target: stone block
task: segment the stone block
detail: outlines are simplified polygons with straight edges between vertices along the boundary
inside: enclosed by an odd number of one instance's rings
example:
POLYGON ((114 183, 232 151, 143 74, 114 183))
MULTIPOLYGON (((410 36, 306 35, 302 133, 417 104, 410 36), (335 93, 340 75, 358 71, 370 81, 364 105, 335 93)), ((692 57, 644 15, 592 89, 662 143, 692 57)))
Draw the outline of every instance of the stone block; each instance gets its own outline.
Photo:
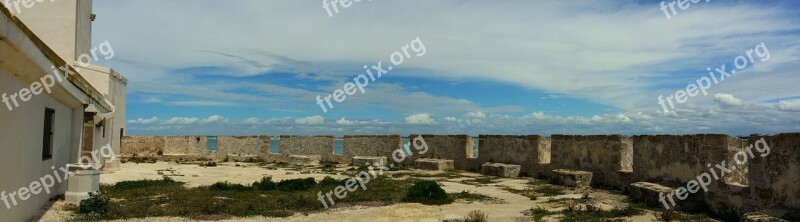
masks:
POLYGON ((306 166, 309 165, 320 165, 321 157, 322 156, 316 155, 290 155, 289 158, 289 163, 292 165, 306 166))
POLYGON ((585 188, 590 186, 591 184, 593 174, 592 172, 573 170, 561 169, 557 169, 552 171, 552 179, 554 183, 566 186, 580 188, 585 188))
POLYGON ((450 170, 454 169, 454 160, 437 159, 421 158, 423 159, 418 159, 415 161, 416 165, 417 168, 421 169, 430 170, 443 171, 450 170))
POLYGON ((486 163, 481 166, 481 172, 486 175, 504 177, 518 177, 521 170, 521 166, 517 165, 497 163, 486 163))
POLYGON ((353 166, 358 167, 377 166, 375 165, 383 167, 388 163, 386 157, 373 157, 355 156, 357 157, 353 157, 352 164, 353 166))
POLYGON ((744 222, 788 222, 788 221, 773 217, 761 212, 753 212, 745 214, 744 214, 741 221, 744 222))
POLYGON ((651 207, 664 208, 669 207, 677 210, 694 212, 705 207, 702 193, 693 194, 689 194, 687 198, 683 200, 677 199, 676 194, 672 194, 676 188, 648 182, 638 182, 636 183, 632 183, 629 189, 629 194, 631 198, 641 201, 651 207), (660 197, 663 192, 664 201, 662 202, 660 197), (671 205, 674 200, 675 206, 671 205), (670 201, 670 196, 671 194, 672 201, 670 201))

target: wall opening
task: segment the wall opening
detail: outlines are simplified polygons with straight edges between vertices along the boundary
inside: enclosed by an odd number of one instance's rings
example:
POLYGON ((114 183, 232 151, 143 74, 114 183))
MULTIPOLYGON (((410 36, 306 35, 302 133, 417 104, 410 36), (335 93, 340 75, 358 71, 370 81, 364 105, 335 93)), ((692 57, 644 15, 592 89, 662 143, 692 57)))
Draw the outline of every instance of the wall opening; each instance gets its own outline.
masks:
POLYGON ((479 155, 479 151, 480 141, 479 137, 473 137, 474 151, 474 157, 470 157, 477 159, 479 155))
POLYGON ((344 148, 343 143, 344 145, 344 141, 343 138, 337 138, 334 138, 333 145, 334 151, 333 149, 333 154, 336 155, 343 155, 344 148))
POLYGON ((270 153, 275 154, 279 154, 281 149, 280 148, 280 137, 271 137, 269 141, 270 153))
POLYGON ((207 142, 206 146, 208 151, 216 151, 217 149, 218 139, 217 141, 217 136, 207 136, 207 142))

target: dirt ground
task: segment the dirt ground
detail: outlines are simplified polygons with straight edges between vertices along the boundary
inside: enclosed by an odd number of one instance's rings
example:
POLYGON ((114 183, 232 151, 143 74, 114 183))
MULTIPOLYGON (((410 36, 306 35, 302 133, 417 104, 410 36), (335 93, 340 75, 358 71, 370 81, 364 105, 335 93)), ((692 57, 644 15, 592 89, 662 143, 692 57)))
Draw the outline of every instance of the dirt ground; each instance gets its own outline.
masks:
MULTIPOLYGON (((228 219, 222 221, 438 221, 464 218, 470 211, 479 210, 486 213, 490 221, 532 221, 529 211, 535 207, 551 211, 559 211, 574 203, 588 204, 607 210, 628 207, 627 197, 617 192, 593 189, 576 190, 558 186, 534 183, 528 178, 495 178, 483 183, 469 182, 477 178, 488 178, 479 174, 471 173, 460 173, 453 177, 437 177, 425 178, 438 181, 446 192, 455 193, 466 191, 485 195, 494 198, 489 201, 477 201, 469 202, 461 200, 445 205, 399 204, 377 207, 358 206, 354 207, 337 207, 320 213, 279 218, 253 217, 228 219), (519 194, 542 186, 558 187, 563 190, 564 194, 532 198, 519 194)), ((256 164, 240 163, 223 163, 216 167, 202 167, 195 164, 182 164, 160 162, 152 164, 124 163, 118 172, 100 175, 101 184, 114 184, 121 181, 148 179, 160 179, 167 175, 177 181, 184 182, 186 187, 194 187, 212 184, 219 181, 226 181, 234 183, 248 184, 270 175, 276 181, 288 179, 313 177, 319 181, 327 175, 339 179, 347 178, 340 172, 325 173, 318 169, 270 168, 260 167, 256 164)), ((42 210, 40 221, 64 221, 72 218, 72 214, 64 209, 68 205, 62 201, 55 201, 47 208, 42 210)), ((399 177, 418 176, 422 174, 437 175, 437 171, 405 170, 403 171, 388 171, 387 174, 395 174, 399 177)), ((644 215, 625 218, 613 218, 617 221, 656 221, 655 211, 647 211, 644 215)), ((124 220, 120 221, 193 221, 185 218, 172 218, 162 217, 124 220)), ((544 216, 540 221, 559 221, 560 215, 544 216)), ((343 171, 349 167, 341 167, 336 171, 343 171)))

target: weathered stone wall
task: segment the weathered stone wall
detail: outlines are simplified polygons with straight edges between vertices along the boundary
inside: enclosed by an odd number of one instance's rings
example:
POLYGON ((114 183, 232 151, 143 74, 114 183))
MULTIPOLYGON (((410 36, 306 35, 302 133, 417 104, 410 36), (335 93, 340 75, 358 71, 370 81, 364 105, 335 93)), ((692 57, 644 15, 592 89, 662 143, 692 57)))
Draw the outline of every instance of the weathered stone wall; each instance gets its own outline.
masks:
POLYGON ((386 157, 388 161, 392 159, 391 154, 397 149, 403 150, 402 139, 401 135, 346 135, 344 138, 344 157, 351 161, 353 157, 359 156, 370 157, 386 157))
POLYGON ((214 153, 219 158, 224 158, 228 156, 251 157, 265 157, 263 156, 269 152, 269 137, 265 136, 217 136, 217 149, 214 153))
POLYGON ((546 164, 550 162, 550 140, 544 136, 534 135, 479 135, 479 147, 478 164, 482 165, 483 163, 491 162, 521 165, 522 175, 535 176, 539 175, 546 164))
POLYGON ((332 136, 294 136, 280 135, 280 153, 283 155, 317 155, 321 156, 323 161, 337 161, 337 155, 334 155, 333 147, 334 137, 332 136))
MULTIPOLYGON (((730 152, 741 148, 741 140, 726 135, 712 134, 704 134, 702 135, 645 135, 633 137, 633 159, 634 173, 639 181, 659 183, 671 183, 684 184, 709 170, 724 160, 729 167, 733 162, 728 160, 730 152), (706 165, 711 163, 711 167, 706 165)), ((725 179, 731 181, 736 180, 734 174, 727 174, 725 179)))
POLYGON ((121 157, 131 157, 135 154, 138 156, 155 157, 163 154, 163 149, 165 145, 165 137, 151 136, 126 136, 122 138, 121 157))
POLYGON ((753 199, 751 203, 759 205, 753 208, 768 208, 782 206, 796 209, 800 209, 800 168, 800 133, 786 133, 771 136, 755 135, 750 136, 748 140, 747 146, 753 145, 752 150, 754 158, 750 159, 748 179, 749 183, 750 191, 753 195, 753 199))
POLYGON ((409 139, 412 144, 410 148, 412 155, 410 158, 406 158, 406 163, 413 164, 413 161, 420 158, 430 158, 454 160, 456 169, 463 170, 474 170, 478 168, 480 164, 477 164, 477 160, 475 157, 474 142, 473 138, 468 135, 429 135, 425 134, 421 135, 424 140, 428 146, 428 151, 421 155, 415 148, 413 144, 416 137, 420 135, 416 134, 414 135, 410 135, 409 139))
POLYGON ((208 158, 209 153, 206 147, 207 143, 207 136, 170 136, 165 138, 165 143, 163 153, 164 156, 172 156, 184 159, 185 160, 190 159, 208 158))
POLYGON ((623 172, 628 172, 632 171, 633 161, 632 163, 633 146, 630 138, 620 135, 597 135, 587 136, 565 135, 551 135, 551 152, 552 154, 550 166, 554 169, 563 169, 589 171, 593 173, 593 184, 597 184, 618 187, 623 187, 630 183, 621 178, 620 174, 623 172))

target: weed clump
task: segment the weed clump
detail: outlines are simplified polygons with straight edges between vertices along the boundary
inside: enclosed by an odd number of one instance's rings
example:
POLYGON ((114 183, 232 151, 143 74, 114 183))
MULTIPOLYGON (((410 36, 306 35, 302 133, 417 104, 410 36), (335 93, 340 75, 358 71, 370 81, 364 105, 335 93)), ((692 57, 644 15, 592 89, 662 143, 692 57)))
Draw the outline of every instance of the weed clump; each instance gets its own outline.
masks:
POLYGON ((102 215, 108 213, 109 203, 109 199, 103 196, 98 192, 94 193, 89 193, 90 197, 89 199, 82 200, 80 203, 79 212, 82 214, 87 214, 102 215))
POLYGON ((261 180, 253 183, 252 186, 255 190, 266 191, 276 190, 278 185, 274 182, 273 182, 271 177, 263 177, 261 180))
POLYGON ((416 202, 426 204, 445 204, 451 202, 446 192, 434 181, 424 180, 415 183, 408 191, 403 201, 412 202, 416 202))
POLYGON ((486 222, 488 221, 488 217, 484 212, 477 210, 473 210, 475 211, 472 211, 465 217, 463 221, 466 222, 486 222))
POLYGON ((227 181, 225 182, 218 182, 210 186, 209 189, 215 191, 231 191, 240 192, 252 190, 252 189, 246 186, 239 184, 228 183, 227 181))
POLYGON ((286 180, 282 181, 277 184, 277 189, 283 191, 300 191, 307 190, 314 187, 317 183, 316 182, 313 178, 306 178, 304 179, 296 179, 286 180))

